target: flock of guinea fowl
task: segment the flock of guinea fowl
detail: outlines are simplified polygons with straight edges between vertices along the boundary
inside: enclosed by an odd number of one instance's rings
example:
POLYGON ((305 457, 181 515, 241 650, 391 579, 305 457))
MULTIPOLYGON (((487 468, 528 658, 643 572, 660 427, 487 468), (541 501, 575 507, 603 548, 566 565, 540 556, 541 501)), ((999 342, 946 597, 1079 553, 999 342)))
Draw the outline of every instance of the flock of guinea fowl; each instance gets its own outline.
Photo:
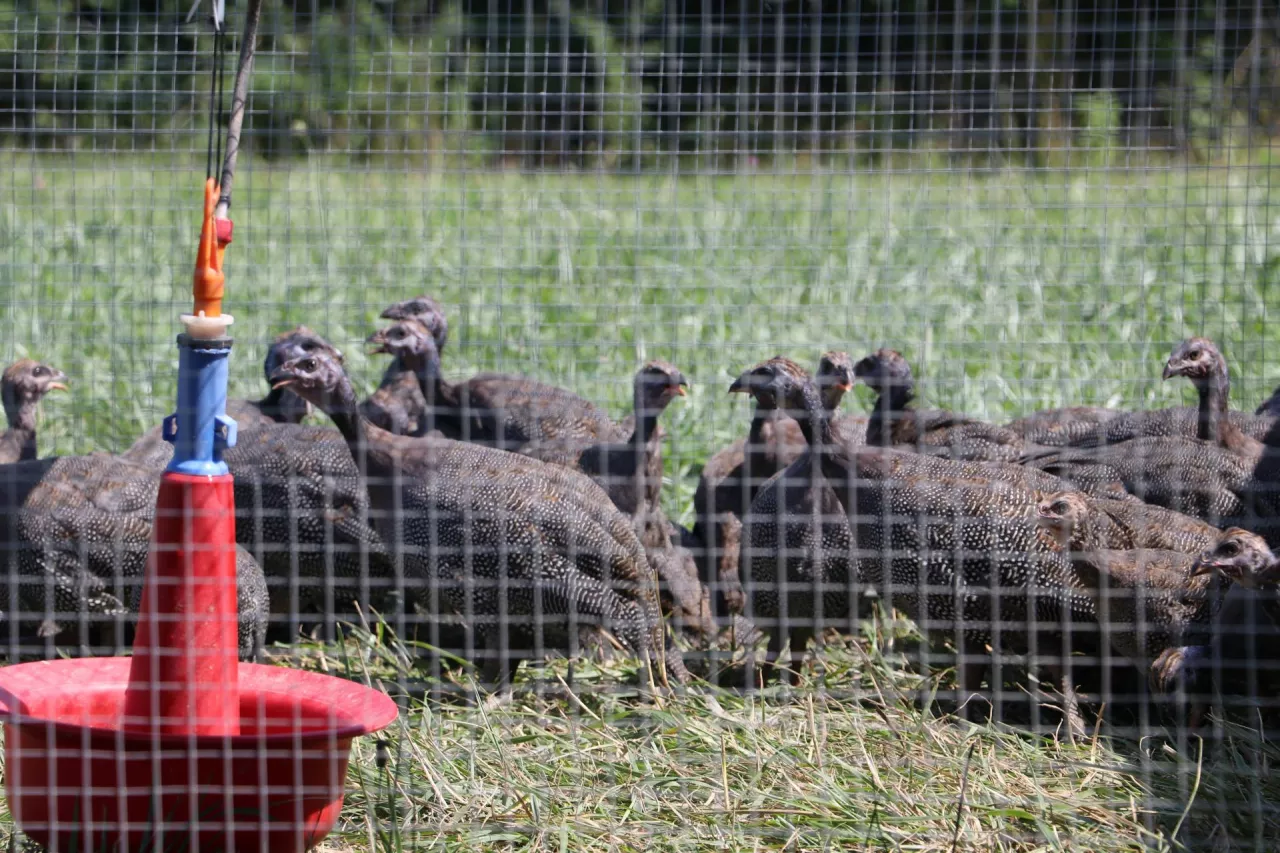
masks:
MULTIPOLYGON (((1041 411, 1002 426, 914 405, 911 370, 900 354, 884 348, 856 361, 844 352, 824 353, 812 374, 790 359, 775 357, 744 371, 728 389, 754 398, 755 410, 745 438, 713 455, 702 468, 692 530, 672 523, 660 509, 662 411, 688 388, 682 372, 664 361, 647 362, 635 376, 634 413, 620 423, 569 390, 519 376, 483 373, 461 382, 446 380, 441 363, 449 326, 440 304, 425 295, 389 307, 369 343, 392 360, 377 391, 360 401, 346 375, 341 352, 305 326, 275 338, 263 364, 270 391, 262 400, 229 400, 240 436, 225 458, 236 480, 241 656, 255 657, 269 637, 284 639, 339 616, 376 614, 433 648, 448 650, 478 666, 485 684, 508 689, 517 663, 551 654, 608 655, 621 648, 640 660, 647 685, 689 682, 682 647, 732 653, 698 660, 747 662, 746 684, 800 679, 810 641, 857 630, 861 621, 886 604, 917 622, 927 642, 950 645, 962 690, 1000 689, 996 658, 1013 654, 1029 674, 1056 686, 1071 717, 1103 683, 1093 662, 1115 658, 1130 675, 1159 691, 1225 681, 1223 659, 1255 668, 1272 659, 1269 642, 1280 633, 1280 563, 1268 547, 1280 534, 1280 477, 1268 449, 1279 406, 1274 397, 1252 415, 1230 409, 1227 361, 1208 339, 1188 338, 1169 355, 1162 378, 1186 377, 1199 392, 1198 406, 1136 412, 1086 407, 1041 411), (878 395, 869 417, 841 414, 841 398, 860 380, 878 395), (302 423, 314 406, 338 429, 302 423), (1251 632, 1247 643, 1226 628, 1251 632)), ((10 572, 0 598, 12 642, 91 646, 127 624, 136 607, 159 476, 173 451, 156 428, 120 455, 37 458, 35 410, 45 392, 66 388, 67 376, 47 365, 24 359, 4 371, 3 394, 9 429, 0 440, 10 572)), ((1273 690, 1265 678, 1248 681, 1253 692, 1273 690)))

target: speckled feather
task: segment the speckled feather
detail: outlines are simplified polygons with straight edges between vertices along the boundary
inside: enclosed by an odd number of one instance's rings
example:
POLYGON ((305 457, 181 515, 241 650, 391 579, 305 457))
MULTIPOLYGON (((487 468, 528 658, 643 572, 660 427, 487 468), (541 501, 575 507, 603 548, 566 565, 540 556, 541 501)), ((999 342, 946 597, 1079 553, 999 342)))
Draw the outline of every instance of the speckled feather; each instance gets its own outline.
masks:
MULTIPOLYGON (((376 523, 393 554, 402 559, 419 605, 437 613, 439 601, 471 623, 489 653, 485 668, 505 682, 515 661, 539 650, 568 649, 576 635, 565 617, 573 610, 580 624, 605 623, 637 654, 650 658, 666 645, 655 576, 628 517, 617 511, 600 488, 578 472, 498 450, 435 437, 409 438, 389 435, 358 416, 350 384, 339 366, 324 355, 290 362, 276 376, 329 412, 344 435, 353 459, 367 459, 368 486, 376 523), (512 639, 512 648, 499 655, 503 627, 512 639)), ((673 647, 667 650, 667 667, 678 679, 686 675, 673 647)))
MULTIPOLYGON (((43 635, 57 634, 64 624, 135 612, 149 550, 159 474, 110 455, 97 454, 5 466, 0 472, 0 480, 14 487, 25 482, 32 486, 23 496, 17 488, 7 496, 22 501, 10 529, 17 549, 19 611, 44 621, 43 635)), ((244 549, 237 549, 237 595, 240 618, 239 640, 242 659, 253 659, 261 651, 266 628, 266 590, 261 568, 244 549)), ((0 594, 0 608, 9 611, 8 589, 0 594)))
POLYGON ((1198 519, 1175 511, 1145 503, 1092 498, 1077 492, 1058 492, 1047 496, 1040 502, 1040 515, 1043 520, 1061 528, 1071 551, 1147 549, 1169 550, 1196 556, 1216 542, 1223 531, 1198 519), (1060 503, 1066 504, 1066 510, 1055 507, 1060 503))

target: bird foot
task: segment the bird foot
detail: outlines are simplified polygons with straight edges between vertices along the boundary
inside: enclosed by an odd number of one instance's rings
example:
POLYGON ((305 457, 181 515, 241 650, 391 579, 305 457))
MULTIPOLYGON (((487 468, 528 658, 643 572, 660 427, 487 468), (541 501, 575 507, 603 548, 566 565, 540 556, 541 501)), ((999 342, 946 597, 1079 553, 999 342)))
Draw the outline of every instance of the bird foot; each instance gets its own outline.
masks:
POLYGON ((1149 673, 1151 686, 1159 692, 1168 693, 1179 687, 1185 687, 1193 681, 1197 669, 1209 655, 1209 648, 1200 646, 1169 647, 1152 663, 1149 673))

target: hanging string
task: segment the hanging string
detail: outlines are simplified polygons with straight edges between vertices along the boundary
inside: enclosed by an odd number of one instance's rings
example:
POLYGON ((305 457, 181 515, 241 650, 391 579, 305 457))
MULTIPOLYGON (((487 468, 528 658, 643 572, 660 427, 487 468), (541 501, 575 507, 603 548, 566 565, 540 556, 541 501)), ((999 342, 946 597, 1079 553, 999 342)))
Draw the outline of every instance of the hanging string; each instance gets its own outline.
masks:
POLYGON ((222 159, 223 133, 222 129, 225 121, 225 106, 223 102, 225 93, 225 72, 226 34, 224 25, 214 18, 213 52, 209 100, 209 128, 206 159, 206 178, 217 178, 222 159))
POLYGON ((226 126, 225 85, 226 28, 224 23, 218 30, 215 36, 217 63, 215 71, 215 75, 217 82, 217 126, 218 130, 216 134, 217 148, 210 177, 218 178, 217 170, 221 168, 223 156, 223 147, 225 138, 224 130, 226 126))

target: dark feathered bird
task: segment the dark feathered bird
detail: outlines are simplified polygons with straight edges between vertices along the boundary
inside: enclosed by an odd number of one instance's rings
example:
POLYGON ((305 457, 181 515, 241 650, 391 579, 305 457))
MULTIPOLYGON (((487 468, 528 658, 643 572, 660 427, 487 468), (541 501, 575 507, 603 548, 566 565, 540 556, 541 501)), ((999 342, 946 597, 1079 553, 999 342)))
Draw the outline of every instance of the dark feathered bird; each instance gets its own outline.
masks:
POLYGON ((1028 634, 1064 624, 1063 620, 1088 611, 1066 556, 1038 530, 1033 518, 1040 493, 1016 481, 1007 483, 988 475, 991 465, 964 463, 885 448, 848 448, 823 442, 821 470, 846 515, 856 541, 858 581, 876 589, 880 597, 913 618, 932 636, 954 640, 962 651, 961 686, 969 691, 977 688, 986 667, 988 645, 1003 653, 1025 649, 1028 634))
MULTIPOLYGON (((599 408, 583 398, 564 389, 526 377, 484 372, 461 382, 450 382, 438 371, 423 397, 422 405, 430 425, 417 424, 416 435, 438 428, 446 437, 517 451, 529 444, 562 441, 625 441, 628 434, 599 408)), ((443 329, 444 317, 432 300, 422 297, 389 309, 383 315, 396 319, 396 323, 379 334, 392 334, 392 329, 420 321, 430 330, 443 329), (419 309, 425 312, 428 319, 422 319, 419 309)))
POLYGON ((1126 658, 1144 675, 1151 673, 1153 664, 1169 648, 1180 645, 1184 634, 1193 623, 1208 621, 1213 609, 1199 582, 1190 577, 1195 557, 1180 552, 1151 549, 1072 551, 1071 558, 1073 569, 1095 600, 1097 626, 1112 649, 1126 658))
POLYGON ((1038 505, 1038 522, 1062 547, 1071 551, 1149 549, 1171 550, 1191 555, 1199 555, 1220 537, 1221 530, 1196 518, 1146 503, 1091 498, 1079 492, 1061 491, 1046 496, 1038 505))
POLYGON ((37 458, 36 432, 39 403, 51 390, 67 390, 67 377, 61 370, 30 359, 22 359, 9 366, 4 372, 0 387, 0 393, 9 428, 0 437, 0 465, 37 458))
POLYGON ((1184 340, 1172 351, 1163 368, 1162 377, 1165 381, 1177 377, 1186 377, 1198 391, 1197 407, 1181 407, 1124 413, 1091 424, 1080 420, 1055 433, 1036 433, 1027 436, 1028 443, 1049 446, 1092 447, 1154 437, 1198 438, 1220 444, 1228 449, 1249 448, 1247 439, 1261 440, 1275 422, 1274 417, 1248 414, 1229 408, 1230 381, 1227 362, 1216 346, 1208 339, 1197 337, 1184 340))
MULTIPOLYGON (((422 435, 425 431, 425 413, 426 403, 415 372, 404 363, 396 353, 382 346, 381 342, 372 337, 369 341, 380 347, 379 352, 389 352, 393 357, 385 372, 378 388, 361 406, 362 413, 374 424, 395 434, 408 435, 422 435)), ((448 337, 448 323, 442 308, 436 300, 424 295, 394 304, 382 312, 381 317, 397 321, 412 320, 421 323, 433 338, 438 351, 443 349, 448 337)))
POLYGON ((291 388, 326 411, 339 429, 367 485, 377 527, 397 560, 402 562, 416 603, 431 613, 457 613, 474 636, 463 653, 482 659, 487 681, 506 685, 517 662, 553 650, 573 649, 577 635, 574 625, 597 624, 612 630, 636 654, 657 664, 665 658, 668 670, 679 680, 686 676, 677 651, 667 645, 659 608, 657 580, 627 517, 616 510, 600 488, 579 473, 506 452, 429 436, 421 438, 394 436, 370 424, 360 413, 349 381, 338 363, 322 354, 287 362, 273 377, 274 386, 291 388))
MULTIPOLYGON (((0 609, 23 625, 40 623, 35 633, 64 642, 101 647, 117 620, 136 609, 150 545, 159 473, 108 454, 43 459, 4 467, 0 479, 7 485, 6 539, 12 559, 9 583, 0 592, 0 609), (82 628, 77 636, 68 627, 82 628)), ((241 659, 254 659, 262 650, 267 624, 267 593, 261 567, 242 549, 237 552, 237 596, 240 625, 241 659)))
POLYGON ((769 637, 769 664, 776 667, 782 647, 789 641, 791 652, 790 678, 795 681, 808 641, 829 626, 849 632, 856 627, 858 600, 852 536, 840 504, 823 477, 812 452, 818 430, 834 442, 822 396, 805 370, 791 360, 777 356, 743 373, 734 384, 754 396, 758 408, 781 408, 797 422, 811 449, 762 486, 743 518, 739 562, 746 603, 746 616, 769 637))
MULTIPOLYGON (((700 577, 713 594, 720 617, 742 613, 744 603, 738 564, 741 539, 741 522, 757 492, 769 478, 800 458, 808 450, 800 425, 769 397, 763 405, 757 402, 748 435, 713 455, 704 465, 694 497, 695 521, 694 531, 700 577)), ((845 352, 829 351, 820 357, 816 376, 823 402, 831 416, 831 430, 838 440, 851 445, 863 443, 867 418, 835 414, 854 381, 852 359, 845 352)), ((748 393, 747 381, 741 377, 730 386, 729 393, 748 393)))
POLYGON ((943 455, 956 460, 1016 461, 1022 451, 1023 440, 1013 431, 947 411, 918 409, 911 405, 914 395, 914 381, 910 367, 904 358, 894 350, 881 349, 859 361, 854 368, 856 376, 878 395, 868 424, 866 444, 879 447, 895 446, 933 455, 943 455))
POLYGON ((1273 588, 1276 559, 1263 538, 1239 528, 1230 528, 1196 559, 1189 573, 1185 606, 1195 607, 1196 617, 1184 628, 1179 642, 1173 643, 1157 657, 1150 670, 1156 687, 1168 691, 1180 683, 1195 694, 1209 688, 1208 680, 1216 680, 1219 689, 1237 695, 1260 689, 1271 693, 1280 681, 1276 666, 1280 661, 1280 607, 1273 588), (1222 582, 1214 589, 1216 579, 1222 582))

